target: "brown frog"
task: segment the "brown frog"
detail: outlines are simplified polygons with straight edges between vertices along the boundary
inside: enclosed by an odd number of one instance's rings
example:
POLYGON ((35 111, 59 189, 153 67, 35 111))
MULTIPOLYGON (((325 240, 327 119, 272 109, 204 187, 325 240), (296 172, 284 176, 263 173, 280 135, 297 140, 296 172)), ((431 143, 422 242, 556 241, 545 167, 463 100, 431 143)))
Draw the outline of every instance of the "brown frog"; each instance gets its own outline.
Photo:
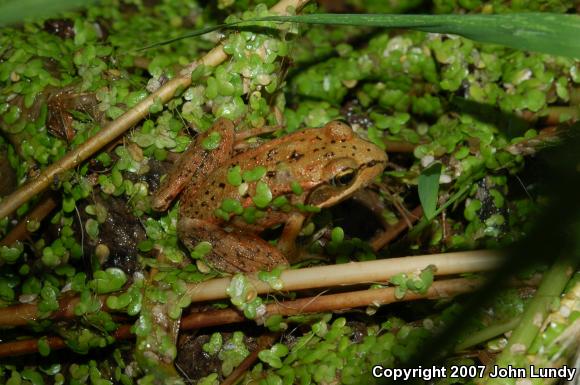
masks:
POLYGON ((208 241, 213 249, 203 258, 212 268, 225 272, 269 270, 279 265, 285 265, 292 256, 296 239, 304 221, 311 212, 337 204, 368 184, 383 171, 387 161, 386 153, 375 145, 358 137, 346 123, 333 121, 320 128, 308 128, 267 142, 234 156, 235 131, 233 122, 220 118, 212 128, 197 137, 179 159, 154 196, 152 205, 155 210, 166 210, 174 198, 182 191, 177 229, 180 240, 191 250, 201 241, 208 241), (258 236, 263 230, 284 224, 281 236, 276 247, 258 236), (207 139, 219 137, 219 147, 208 151, 207 139))

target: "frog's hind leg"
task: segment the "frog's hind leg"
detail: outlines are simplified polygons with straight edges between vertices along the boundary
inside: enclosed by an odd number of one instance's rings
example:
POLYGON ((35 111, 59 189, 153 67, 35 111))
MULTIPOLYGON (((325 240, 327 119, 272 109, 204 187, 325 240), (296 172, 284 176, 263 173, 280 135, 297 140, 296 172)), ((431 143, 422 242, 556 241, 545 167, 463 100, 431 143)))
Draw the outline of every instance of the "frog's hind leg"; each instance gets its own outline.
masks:
POLYGON ((217 225, 203 220, 187 218, 182 218, 178 224, 179 237, 189 250, 193 250, 200 241, 207 241, 212 245, 212 249, 204 258, 208 265, 217 270, 230 273, 243 272, 269 271, 279 265, 289 265, 281 251, 257 236, 250 233, 236 231, 228 232, 217 225))
POLYGON ((152 198, 152 208, 157 211, 165 211, 181 191, 186 187, 196 185, 193 181, 205 178, 209 174, 222 163, 230 157, 233 151, 234 141, 234 125, 230 120, 224 119, 218 119, 209 130, 196 136, 194 140, 175 163, 152 198), (212 150, 204 149, 204 141, 209 140, 211 135, 216 136, 215 133, 219 134, 219 146, 212 150))

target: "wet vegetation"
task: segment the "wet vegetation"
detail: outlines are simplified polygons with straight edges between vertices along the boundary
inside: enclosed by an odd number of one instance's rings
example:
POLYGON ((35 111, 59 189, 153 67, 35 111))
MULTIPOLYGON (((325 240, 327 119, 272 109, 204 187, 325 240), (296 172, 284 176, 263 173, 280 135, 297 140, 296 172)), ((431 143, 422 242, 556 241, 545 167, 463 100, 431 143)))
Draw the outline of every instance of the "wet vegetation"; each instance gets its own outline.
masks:
MULTIPOLYGON (((245 384, 368 384, 382 381, 372 377, 372 366, 403 367, 426 359, 419 354, 448 334, 448 351, 433 353, 438 365, 533 365, 545 367, 573 366, 577 347, 580 287, 576 270, 579 252, 577 219, 550 218, 550 224, 567 238, 546 259, 507 255, 515 261, 477 308, 460 295, 479 287, 497 264, 500 249, 527 243, 530 233, 538 240, 550 231, 538 230, 536 219, 569 193, 546 190, 547 173, 561 176, 575 192, 577 172, 558 174, 552 166, 559 152, 557 145, 575 136, 580 104, 580 63, 574 54, 556 55, 479 42, 455 35, 397 29, 261 21, 181 39, 193 30, 279 14, 268 10, 276 1, 106 0, 1 27, 0 41, 0 213, 0 289, 0 384, 229 384, 238 379, 245 384), (287 193, 277 195, 265 166, 229 168, 221 188, 234 187, 244 199, 219 198, 219 206, 209 213, 227 227, 237 220, 249 227, 276 214, 298 212, 306 218, 293 245, 295 281, 288 266, 254 274, 226 274, 213 266, 210 257, 219 244, 206 239, 186 248, 178 230, 181 212, 179 198, 161 213, 152 207, 153 198, 182 152, 199 137, 203 152, 218 151, 226 140, 212 128, 220 117, 235 122, 235 156, 310 127, 322 127, 336 119, 349 124, 355 134, 388 153, 385 171, 339 203, 320 209, 315 197, 337 194, 337 186, 352 184, 352 174, 339 174, 324 194, 289 180, 287 193), (344 281, 350 264, 384 260, 384 277, 344 281), (86 142, 121 124, 125 112, 139 110, 141 115, 90 153, 83 150, 86 142), (46 171, 73 152, 80 160, 49 175, 46 171), (26 193, 25 203, 10 211, 6 201, 26 193), (413 265, 392 258, 431 255, 413 265), (335 266, 314 277, 306 269, 335 266), (374 293, 376 298, 354 305, 350 301, 374 293), (37 180, 47 187, 32 191, 26 183, 37 180), (318 286, 327 273, 336 284, 318 286), (453 335, 445 330, 463 320, 453 335), (513 346, 526 348, 511 356, 513 346), (218 45, 222 53, 206 54, 218 45), (449 261, 441 253, 455 252, 449 261)), ((570 0, 441 0, 347 1, 294 1, 284 14, 309 13, 508 14, 531 11, 558 14, 577 14, 579 5, 570 0)), ((273 226, 258 234, 272 245, 283 244, 283 226, 273 226)), ((495 383, 493 379, 442 378, 433 383, 495 383)), ((578 216, 576 203, 568 205, 571 217, 578 216)), ((571 167, 579 161, 573 157, 562 162, 571 167)), ((364 268, 370 278, 380 268, 364 268)), ((307 150, 293 158, 313 156, 307 150)))

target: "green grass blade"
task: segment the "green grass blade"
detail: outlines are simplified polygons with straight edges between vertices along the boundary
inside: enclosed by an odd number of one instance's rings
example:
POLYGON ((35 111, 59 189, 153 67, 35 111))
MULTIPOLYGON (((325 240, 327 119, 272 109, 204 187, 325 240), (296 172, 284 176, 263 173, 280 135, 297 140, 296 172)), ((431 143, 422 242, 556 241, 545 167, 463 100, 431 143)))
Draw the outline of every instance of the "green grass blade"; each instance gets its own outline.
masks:
POLYGON ((431 220, 435 215, 438 198, 439 187, 439 183, 442 167, 442 163, 435 163, 424 170, 423 170, 418 179, 418 191, 419 197, 424 214, 427 219, 431 220))
POLYGON ((30 0, 4 0, 0 2, 0 26, 5 26, 16 23, 22 22, 26 19, 31 19, 36 18, 53 16, 61 12, 77 8, 85 7, 96 1, 92 0, 30 0))
POLYGON ((142 49, 149 48, 170 43, 185 38, 197 36, 220 29, 233 28, 250 25, 255 22, 262 21, 293 22, 311 24, 342 25, 389 28, 409 29, 427 32, 459 35, 475 41, 502 45, 513 48, 575 58, 580 58, 580 16, 568 14, 540 13, 513 13, 496 15, 402 15, 380 14, 315 14, 291 16, 272 16, 215 26, 193 31, 181 37, 153 44, 142 49))
POLYGON ((518 49, 533 51, 576 58, 580 58, 580 16, 576 15, 545 13, 522 13, 520 14, 481 15, 401 15, 379 14, 315 14, 292 16, 275 16, 260 18, 261 21, 293 22, 311 24, 345 25, 373 27, 411 29, 428 32, 455 34, 480 42, 498 44, 518 49))
POLYGON ((140 51, 168 44, 187 38, 195 37, 199 36, 215 31, 230 28, 239 23, 221 24, 217 25, 203 28, 195 30, 189 33, 179 36, 175 38, 162 41, 151 44, 137 49, 136 51, 140 51))

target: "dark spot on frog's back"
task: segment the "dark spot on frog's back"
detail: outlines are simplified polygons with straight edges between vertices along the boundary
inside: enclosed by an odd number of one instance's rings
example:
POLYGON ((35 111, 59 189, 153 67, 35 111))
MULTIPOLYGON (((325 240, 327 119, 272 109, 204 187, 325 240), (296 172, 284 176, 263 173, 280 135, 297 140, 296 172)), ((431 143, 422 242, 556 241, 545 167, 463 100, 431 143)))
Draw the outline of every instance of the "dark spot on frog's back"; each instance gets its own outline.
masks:
POLYGON ((288 158, 291 160, 297 161, 305 155, 302 153, 300 153, 295 150, 294 150, 288 158))
POLYGON ((277 149, 273 148, 268 151, 266 157, 268 161, 269 161, 273 160, 275 156, 276 156, 278 152, 277 149))
POLYGON ((268 171, 266 174, 267 177, 270 178, 274 178, 276 175, 276 171, 268 171))
POLYGON ((220 182, 218 186, 223 189, 226 187, 225 183, 221 182, 220 182))

